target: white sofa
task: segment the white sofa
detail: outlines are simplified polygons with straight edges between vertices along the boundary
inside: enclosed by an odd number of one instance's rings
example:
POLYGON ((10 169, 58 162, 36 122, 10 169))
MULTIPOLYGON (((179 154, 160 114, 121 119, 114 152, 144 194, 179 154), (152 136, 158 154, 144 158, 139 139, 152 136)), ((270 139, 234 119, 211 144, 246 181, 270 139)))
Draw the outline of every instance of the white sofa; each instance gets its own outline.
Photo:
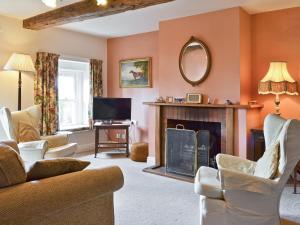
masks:
POLYGON ((280 145, 278 166, 276 175, 274 179, 267 179, 254 176, 254 171, 256 167, 256 163, 248 160, 233 156, 219 154, 217 157, 218 170, 206 167, 201 167, 198 171, 195 180, 195 192, 200 195, 200 225, 280 225, 279 208, 280 197, 283 189, 289 177, 300 158, 300 121, 296 120, 287 120, 275 115, 268 115, 265 120, 264 125, 264 131, 266 146, 268 146, 275 141, 279 141, 280 145))
MULTIPOLYGON (((29 142, 22 142, 17 144, 19 148, 21 157, 26 161, 32 161, 49 158, 66 157, 72 156, 76 152, 77 148, 77 143, 70 143, 68 134, 55 134, 57 135, 45 136, 41 136, 41 140, 29 142)), ((5 137, 1 138, 3 140, 7 139, 14 140, 18 142, 19 130, 19 122, 21 121, 30 124, 34 127, 39 130, 39 125, 41 121, 41 109, 39 105, 34 105, 24 110, 20 111, 11 112, 8 108, 0 108, 0 121, 4 129, 5 137)))

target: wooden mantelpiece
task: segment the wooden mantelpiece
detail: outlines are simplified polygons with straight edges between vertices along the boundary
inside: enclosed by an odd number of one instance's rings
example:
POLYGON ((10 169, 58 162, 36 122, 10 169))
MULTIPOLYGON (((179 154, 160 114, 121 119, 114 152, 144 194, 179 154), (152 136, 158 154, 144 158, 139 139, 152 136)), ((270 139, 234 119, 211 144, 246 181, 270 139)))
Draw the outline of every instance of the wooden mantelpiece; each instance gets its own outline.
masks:
POLYGON ((145 102, 142 104, 153 106, 168 106, 185 107, 189 107, 208 108, 225 108, 244 109, 250 109, 259 108, 263 108, 263 105, 258 104, 256 105, 243 105, 235 104, 231 105, 223 104, 199 104, 181 103, 173 103, 149 102, 145 102))
MULTIPOLYGON (((263 105, 237 105, 215 104, 198 104, 176 103, 166 103, 148 102, 144 102, 144 104, 155 108, 155 161, 156 165, 149 171, 149 168, 144 171, 151 172, 153 172, 153 169, 163 167, 165 167, 165 129, 168 128, 168 120, 188 121, 203 122, 216 122, 221 124, 221 147, 220 152, 227 154, 233 154, 234 148, 234 131, 235 111, 242 110, 259 109, 263 107, 263 105)), ((158 172, 157 174, 163 175, 163 173, 158 172)))

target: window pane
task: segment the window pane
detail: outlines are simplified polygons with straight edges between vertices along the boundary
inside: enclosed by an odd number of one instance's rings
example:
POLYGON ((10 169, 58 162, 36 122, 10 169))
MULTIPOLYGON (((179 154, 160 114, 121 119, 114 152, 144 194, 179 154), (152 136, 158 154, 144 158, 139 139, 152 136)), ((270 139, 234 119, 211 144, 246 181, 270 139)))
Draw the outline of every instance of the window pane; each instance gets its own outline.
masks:
POLYGON ((80 62, 60 59, 59 62, 58 92, 59 106, 59 124, 60 130, 71 129, 88 126, 88 115, 89 93, 90 86, 89 81, 90 68, 88 62, 80 62))
POLYGON ((62 72, 58 79, 58 89, 59 99, 65 99, 71 100, 75 99, 75 81, 74 76, 64 76, 66 75, 62 72))

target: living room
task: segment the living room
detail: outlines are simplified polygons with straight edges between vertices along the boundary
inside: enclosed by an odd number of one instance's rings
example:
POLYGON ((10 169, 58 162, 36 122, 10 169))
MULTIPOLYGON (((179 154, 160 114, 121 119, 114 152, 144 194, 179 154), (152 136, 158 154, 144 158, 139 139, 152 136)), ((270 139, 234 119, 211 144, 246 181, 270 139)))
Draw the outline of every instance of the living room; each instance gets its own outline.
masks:
POLYGON ((300 2, 291 0, 253 1, 149 0, 31 0, 23 1, 12 0, 0 2, 0 150, 4 155, 0 161, 0 224, 37 224, 166 225, 243 225, 300 224, 300 197, 299 192, 300 168, 297 138, 300 106, 297 83, 299 79, 300 2))

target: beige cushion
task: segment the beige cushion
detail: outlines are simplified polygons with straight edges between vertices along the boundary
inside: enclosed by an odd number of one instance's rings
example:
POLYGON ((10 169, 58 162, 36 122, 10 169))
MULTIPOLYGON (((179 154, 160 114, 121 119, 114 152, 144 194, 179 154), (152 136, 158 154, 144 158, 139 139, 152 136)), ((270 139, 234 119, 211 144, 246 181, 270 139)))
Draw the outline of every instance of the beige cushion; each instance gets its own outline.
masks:
POLYGON ((255 168, 254 175, 260 177, 268 179, 273 179, 276 174, 278 166, 279 154, 279 143, 274 143, 276 144, 272 144, 268 147, 266 149, 262 157, 258 160, 255 168))
POLYGON ((32 125, 25 122, 19 121, 19 142, 27 142, 36 141, 41 139, 40 136, 39 131, 33 126, 32 125))
POLYGON ((59 159, 53 159, 36 161, 28 170, 27 175, 27 181, 43 179, 43 178, 47 178, 64 174, 83 170, 85 168, 90 164, 90 162, 69 158, 61 158, 59 159))
POLYGON ((7 145, 0 143, 0 188, 26 182, 26 174, 23 161, 20 157, 18 153, 11 147, 7 145))
POLYGON ((223 191, 221 187, 221 184, 218 178, 218 170, 215 169, 210 167, 206 167, 202 166, 203 167, 200 167, 196 175, 195 180, 194 191, 200 195, 205 196, 211 198, 219 199, 223 199, 223 191))
POLYGON ((12 121, 14 133, 17 140, 19 140, 19 123, 20 121, 30 124, 34 127, 39 130, 39 126, 41 117, 41 108, 39 105, 35 105, 30 107, 29 107, 26 109, 19 111, 17 111, 11 112, 12 121))

